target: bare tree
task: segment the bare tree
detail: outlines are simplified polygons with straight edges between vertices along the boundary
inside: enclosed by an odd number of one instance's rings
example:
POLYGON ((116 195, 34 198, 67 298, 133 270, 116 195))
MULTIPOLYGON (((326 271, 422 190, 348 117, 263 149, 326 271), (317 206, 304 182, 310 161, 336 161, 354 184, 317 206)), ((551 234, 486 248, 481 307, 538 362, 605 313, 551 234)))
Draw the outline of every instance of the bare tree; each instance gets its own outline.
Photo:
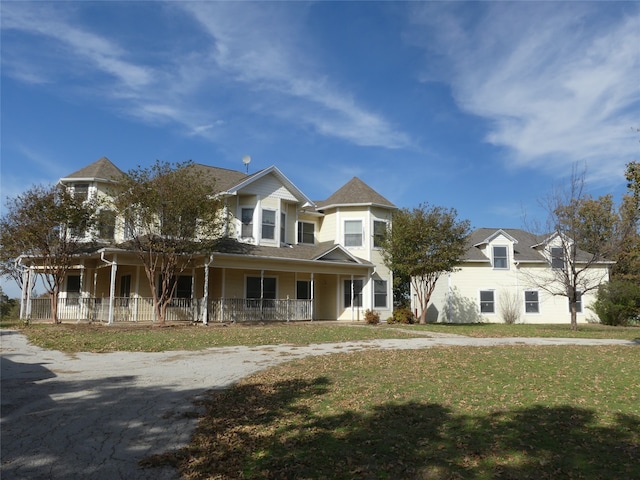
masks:
POLYGON ((157 321, 161 324, 165 322, 166 310, 175 294, 177 276, 187 268, 195 255, 207 251, 213 241, 221 236, 225 222, 222 212, 220 200, 214 194, 215 179, 197 165, 190 162, 175 164, 157 161, 152 167, 132 169, 123 181, 118 184, 113 207, 118 217, 122 219, 127 240, 124 246, 135 252, 144 267, 153 299, 157 321))
POLYGON ((516 324, 520 319, 522 308, 521 302, 517 293, 512 291, 502 290, 499 295, 500 314, 505 324, 516 324))
POLYGON ((527 276, 528 283, 554 296, 563 296, 568 298, 571 318, 571 329, 577 329, 577 306, 583 294, 598 288, 607 276, 607 269, 595 269, 596 265, 607 261, 615 249, 613 240, 616 221, 616 214, 611 194, 595 198, 584 192, 586 174, 580 173, 574 167, 569 183, 563 188, 556 189, 540 202, 548 214, 540 246, 551 267, 542 273, 527 276))
POLYGON ((44 285, 51 299, 51 318, 54 324, 58 322, 57 310, 58 296, 66 274, 73 262, 73 258, 91 243, 87 234, 93 227, 96 218, 97 204, 94 199, 74 195, 72 190, 59 184, 51 186, 34 186, 22 194, 7 200, 7 211, 0 221, 0 249, 2 253, 3 274, 16 279, 25 293, 21 272, 14 262, 20 256, 25 257, 38 266, 37 273, 42 277, 44 285), (14 263, 10 264, 13 256, 14 263))

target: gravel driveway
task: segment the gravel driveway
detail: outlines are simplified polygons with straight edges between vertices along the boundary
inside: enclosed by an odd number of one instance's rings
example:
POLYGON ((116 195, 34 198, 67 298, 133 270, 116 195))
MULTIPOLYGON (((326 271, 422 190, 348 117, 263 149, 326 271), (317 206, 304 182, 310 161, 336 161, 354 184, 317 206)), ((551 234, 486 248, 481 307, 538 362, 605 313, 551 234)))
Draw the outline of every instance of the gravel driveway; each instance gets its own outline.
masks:
POLYGON ((439 336, 435 337, 312 345, 304 347, 280 346, 214 348, 196 352, 177 351, 157 353, 122 352, 96 354, 90 353, 66 354, 56 351, 44 350, 29 344, 24 336, 17 331, 1 330, 1 476, 3 480, 26 479, 32 480, 83 479, 101 480, 128 479, 178 479, 174 469, 140 469, 137 460, 151 454, 166 452, 186 445, 197 422, 197 407, 192 402, 205 392, 227 387, 243 377, 270 366, 300 357, 375 348, 414 349, 439 345, 480 346, 526 344, 560 345, 567 344, 602 345, 608 344, 631 345, 630 341, 608 340, 512 338, 491 339, 439 336))

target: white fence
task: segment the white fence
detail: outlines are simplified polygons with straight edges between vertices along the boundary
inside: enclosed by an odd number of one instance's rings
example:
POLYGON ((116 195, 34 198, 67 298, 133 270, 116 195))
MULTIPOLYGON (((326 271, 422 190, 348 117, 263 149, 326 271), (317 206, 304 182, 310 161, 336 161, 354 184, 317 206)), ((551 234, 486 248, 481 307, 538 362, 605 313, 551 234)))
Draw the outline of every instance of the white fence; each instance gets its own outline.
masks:
MULTIPOLYGON (((265 299, 210 299, 208 303, 207 322, 289 321, 312 320, 312 301, 284 299, 277 300, 265 299)), ((95 322, 109 322, 110 306, 110 298, 59 298, 58 303, 58 321, 95 322)), ((156 317, 152 298, 132 298, 118 297, 113 299, 113 323, 136 322, 156 322, 156 317)), ((204 299, 180 299, 173 299, 167 308, 165 322, 202 322, 204 315, 204 299)), ((29 320, 51 320, 51 303, 49 298, 31 299, 29 320)))

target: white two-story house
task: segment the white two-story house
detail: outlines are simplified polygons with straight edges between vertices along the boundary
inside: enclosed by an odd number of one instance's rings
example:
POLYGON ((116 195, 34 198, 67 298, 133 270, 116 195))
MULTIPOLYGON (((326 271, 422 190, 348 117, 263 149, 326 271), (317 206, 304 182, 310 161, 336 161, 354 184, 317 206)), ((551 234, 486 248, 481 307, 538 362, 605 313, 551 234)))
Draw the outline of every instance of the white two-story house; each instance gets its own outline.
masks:
MULTIPOLYGON (((570 323, 570 308, 567 296, 553 295, 548 290, 559 292, 562 288, 541 288, 554 277, 552 270, 564 268, 563 247, 556 236, 540 237, 519 229, 501 229, 481 228, 473 231, 468 240, 466 252, 462 262, 456 270, 439 278, 427 308, 427 321, 434 322, 469 323, 476 322, 499 323, 511 320, 516 323, 570 323)), ((609 269, 613 262, 604 261, 590 262, 583 274, 584 281, 593 287, 609 280, 609 269)), ((581 294, 577 307, 577 321, 583 323, 598 317, 588 307, 595 299, 595 289, 581 294)), ((577 261, 589 262, 589 254, 578 252, 577 261)), ((412 298, 412 309, 418 308, 412 298)))
MULTIPOLYGON (((223 198, 229 222, 228 235, 238 247, 202 252, 177 279, 175 297, 168 319, 204 322, 256 320, 331 320, 354 321, 362 320, 367 309, 373 310, 385 319, 392 314, 392 273, 384 265, 379 245, 382 232, 390 225, 394 205, 356 177, 323 201, 312 201, 275 166, 250 174, 197 163, 196 167, 215 177, 215 194, 223 198)), ((60 300, 59 315, 61 320, 94 320, 107 322, 152 320, 151 295, 144 271, 135 254, 126 248, 126 228, 118 228, 119 220, 106 215, 99 230, 96 248, 80 256, 65 280, 60 300)), ((63 178, 59 181, 81 195, 109 195, 124 173, 106 157, 101 159, 63 178)), ((29 299, 25 316, 34 319, 46 317, 45 302, 36 309, 36 299, 29 299)), ((21 263, 29 275, 38 272, 39 258, 22 258, 21 263)))

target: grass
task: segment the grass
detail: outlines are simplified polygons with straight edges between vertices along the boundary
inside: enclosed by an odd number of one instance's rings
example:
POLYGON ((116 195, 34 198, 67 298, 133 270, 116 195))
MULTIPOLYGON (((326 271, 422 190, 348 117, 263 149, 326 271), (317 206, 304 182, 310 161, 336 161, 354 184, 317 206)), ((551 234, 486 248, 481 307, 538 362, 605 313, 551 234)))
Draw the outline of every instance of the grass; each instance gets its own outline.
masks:
POLYGON ((200 350, 205 348, 244 345, 251 346, 283 344, 300 345, 392 338, 408 338, 421 335, 408 333, 399 329, 370 328, 341 324, 299 323, 284 324, 212 326, 208 327, 196 326, 170 326, 162 328, 147 326, 115 326, 111 327, 100 325, 51 325, 37 324, 21 329, 30 342, 43 348, 71 352, 80 352, 144 351, 149 352, 179 350, 200 350))
POLYGON ((408 328, 414 330, 421 330, 442 333, 451 333, 474 337, 549 337, 572 338, 599 338, 633 340, 640 338, 640 327, 636 326, 630 327, 617 327, 598 324, 579 324, 577 331, 572 331, 569 324, 514 324, 510 325, 494 323, 479 323, 475 324, 438 324, 416 325, 389 325, 395 328, 408 328))
POLYGON ((171 326, 160 328, 144 325, 118 325, 114 326, 73 324, 52 325, 48 324, 33 324, 21 329, 32 343, 43 348, 72 352, 84 351, 88 352, 198 350, 206 348, 242 345, 251 346, 281 344, 299 345, 392 338, 405 338, 425 336, 430 332, 442 334, 458 334, 476 337, 564 337, 611 338, 632 340, 640 338, 640 327, 609 327, 601 325, 580 325, 578 332, 571 331, 569 325, 505 325, 495 324, 449 325, 436 324, 424 325, 393 325, 381 324, 376 326, 319 322, 305 323, 255 324, 251 325, 171 326))
POLYGON ((442 347, 416 351, 374 351, 305 358, 253 375, 225 391, 212 393, 204 403, 206 410, 188 448, 144 460, 146 467, 168 464, 177 467, 184 479, 477 479, 509 478, 528 479, 560 478, 605 479, 640 478, 640 350, 634 347, 516 347, 468 348, 442 347))

